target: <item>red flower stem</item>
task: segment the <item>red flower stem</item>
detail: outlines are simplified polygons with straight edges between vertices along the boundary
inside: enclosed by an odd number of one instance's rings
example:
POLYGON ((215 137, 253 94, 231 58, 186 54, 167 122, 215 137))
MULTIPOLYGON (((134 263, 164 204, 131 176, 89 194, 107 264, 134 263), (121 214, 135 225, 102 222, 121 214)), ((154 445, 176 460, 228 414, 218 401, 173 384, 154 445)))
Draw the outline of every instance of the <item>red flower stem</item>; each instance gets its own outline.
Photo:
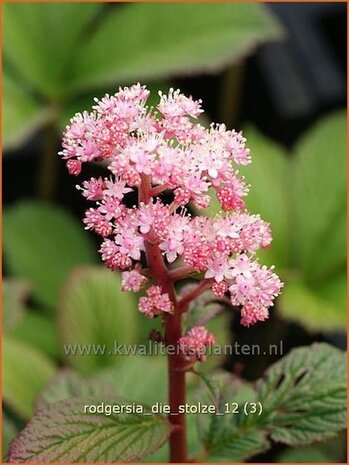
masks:
MULTIPOLYGON (((178 345, 178 341, 182 334, 181 329, 181 317, 172 278, 170 278, 169 271, 163 259, 162 253, 157 244, 146 241, 145 246, 148 268, 151 275, 160 286, 164 292, 167 292, 174 306, 174 313, 165 316, 165 343, 168 348, 171 347, 168 353, 168 390, 170 410, 169 420, 172 426, 172 431, 169 438, 170 452, 170 462, 175 463, 183 463, 187 462, 186 432, 185 415, 179 413, 179 406, 185 404, 186 397, 185 384, 185 373, 182 369, 185 362, 184 357, 177 351, 178 345)), ((139 191, 139 201, 146 203, 150 202, 151 194, 150 178, 146 176, 142 176, 142 182, 139 191)))
POLYGON ((207 289, 209 288, 212 283, 212 280, 205 279, 193 290, 186 295, 178 302, 178 306, 180 313, 183 313, 187 311, 188 306, 191 301, 200 295, 207 289))
POLYGON ((170 270, 169 271, 169 275, 172 280, 175 281, 189 277, 192 274, 198 272, 193 268, 186 265, 170 270))

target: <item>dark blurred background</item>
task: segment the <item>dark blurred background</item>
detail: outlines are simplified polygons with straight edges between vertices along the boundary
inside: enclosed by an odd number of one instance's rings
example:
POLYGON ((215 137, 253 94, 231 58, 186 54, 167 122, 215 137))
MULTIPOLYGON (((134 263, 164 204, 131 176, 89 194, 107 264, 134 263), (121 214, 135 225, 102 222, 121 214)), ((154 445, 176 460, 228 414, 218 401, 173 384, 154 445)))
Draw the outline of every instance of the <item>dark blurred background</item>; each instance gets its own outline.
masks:
MULTIPOLYGON (((224 121, 228 126, 240 128, 251 122, 265 134, 288 148, 292 148, 300 136, 320 117, 332 111, 346 106, 346 3, 266 3, 266 8, 277 18, 283 29, 285 36, 282 40, 259 45, 238 62, 216 73, 196 74, 192 77, 185 76, 185 71, 180 74, 184 75, 170 80, 170 84, 194 96, 203 100, 206 112, 212 121, 224 121)), ((40 160, 39 153, 44 143, 43 131, 38 130, 28 138, 24 144, 14 150, 5 148, 4 165, 3 201, 5 205, 23 197, 37 196, 37 176, 40 160)), ((73 184, 62 163, 57 163, 56 200, 81 214, 85 207, 83 200, 76 194, 73 184)), ((104 6, 105 11, 99 13, 107 15, 110 7, 104 6)), ((57 136, 57 148, 59 148, 59 140, 57 136)))

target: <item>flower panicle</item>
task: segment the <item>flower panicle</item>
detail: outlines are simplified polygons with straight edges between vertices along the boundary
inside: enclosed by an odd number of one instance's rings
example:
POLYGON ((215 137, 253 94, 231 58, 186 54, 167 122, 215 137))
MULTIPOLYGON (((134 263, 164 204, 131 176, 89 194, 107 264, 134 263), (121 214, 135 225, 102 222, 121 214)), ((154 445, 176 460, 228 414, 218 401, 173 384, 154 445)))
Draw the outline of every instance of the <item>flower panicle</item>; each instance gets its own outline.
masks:
MULTIPOLYGON (((249 187, 238 171, 239 165, 248 165, 251 161, 250 151, 241 132, 227 129, 224 124, 212 124, 207 128, 201 125, 198 119, 202 113, 201 101, 185 96, 178 90, 170 89, 167 95, 159 92, 160 100, 156 108, 147 108, 149 91, 139 83, 133 86, 121 88, 113 95, 106 94, 101 100, 96 99, 91 112, 78 113, 72 118, 63 135, 63 149, 60 153, 72 175, 79 175, 85 163, 103 161, 109 172, 108 177, 90 178, 77 187, 85 198, 94 204, 86 211, 84 220, 85 228, 99 234, 103 240, 100 249, 102 259, 111 270, 122 269, 122 289, 128 291, 138 292, 147 285, 148 278, 142 270, 147 242, 156 244, 169 265, 180 258, 188 268, 204 275, 217 297, 228 296, 234 306, 241 306, 241 324, 248 326, 268 319, 268 310, 281 290, 283 284, 273 270, 259 264, 254 255, 258 249, 269 247, 272 240, 270 226, 257 214, 251 214, 246 209, 245 200, 249 187), (200 210, 210 206, 212 193, 216 194, 223 213, 213 218, 205 216, 191 217, 184 208, 190 202, 200 210), (148 199, 130 207, 126 205, 126 199, 139 189, 145 178, 149 185, 148 199), (173 203, 165 203, 162 193, 172 192, 173 203)), ((151 284, 139 301, 139 310, 149 318, 175 311, 169 296, 158 284, 151 284)), ((193 333, 183 337, 183 345, 187 348, 198 335, 193 333)))

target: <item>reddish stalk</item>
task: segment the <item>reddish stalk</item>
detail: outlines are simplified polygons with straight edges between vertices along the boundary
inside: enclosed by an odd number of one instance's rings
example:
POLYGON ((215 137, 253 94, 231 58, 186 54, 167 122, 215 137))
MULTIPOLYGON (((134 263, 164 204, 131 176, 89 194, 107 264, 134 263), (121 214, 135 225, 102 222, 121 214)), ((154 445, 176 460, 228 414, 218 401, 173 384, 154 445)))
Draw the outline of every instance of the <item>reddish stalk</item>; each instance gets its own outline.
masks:
POLYGON ((206 279, 201 282, 194 290, 190 292, 181 299, 178 303, 178 308, 180 313, 183 313, 187 311, 188 306, 191 301, 200 295, 207 289, 209 288, 212 283, 212 280, 210 280, 206 279))
MULTIPOLYGON (((148 268, 151 275, 161 287, 163 291, 168 293, 171 300, 174 306, 174 311, 173 315, 166 315, 165 324, 165 343, 168 348, 171 347, 168 354, 168 368, 169 402, 171 414, 169 420, 173 428, 169 438, 170 452, 170 462, 175 463, 183 463, 187 462, 186 430, 185 415, 179 413, 179 406, 185 404, 186 395, 185 384, 185 371, 182 369, 185 362, 184 358, 181 354, 177 353, 178 341, 181 336, 181 313, 180 313, 173 283, 161 252, 157 244, 146 241, 145 246, 148 268)), ((151 198, 151 187, 149 177, 143 175, 141 186, 139 190, 139 200, 145 203, 149 202, 151 198)))
POLYGON ((181 316, 176 306, 174 314, 166 317, 165 332, 165 344, 176 349, 173 353, 168 353, 169 397, 169 402, 172 415, 169 416, 169 420, 174 427, 174 429, 169 439, 170 445, 170 461, 176 463, 183 463, 187 461, 186 429, 185 414, 179 412, 179 406, 185 404, 186 396, 185 377, 185 373, 182 369, 184 361, 182 356, 177 353, 178 340, 181 336, 181 316))
POLYGON ((186 265, 170 270, 169 271, 169 275, 172 280, 175 281, 179 280, 184 279, 190 276, 191 274, 196 273, 195 269, 186 265))

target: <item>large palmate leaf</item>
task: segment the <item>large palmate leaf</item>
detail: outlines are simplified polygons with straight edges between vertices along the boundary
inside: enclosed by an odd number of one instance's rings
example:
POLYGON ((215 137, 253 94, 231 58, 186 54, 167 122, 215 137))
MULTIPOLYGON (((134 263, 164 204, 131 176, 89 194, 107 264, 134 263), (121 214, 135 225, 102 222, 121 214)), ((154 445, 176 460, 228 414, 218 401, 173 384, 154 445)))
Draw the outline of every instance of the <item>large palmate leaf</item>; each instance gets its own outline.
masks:
MULTIPOLYGON (((144 402, 148 405, 154 405, 158 403, 168 404, 168 380, 166 375, 167 367, 167 359, 165 355, 156 356, 154 350, 152 356, 131 355, 123 358, 122 362, 114 366, 108 367, 104 369, 96 374, 96 379, 113 385, 118 394, 123 398, 127 397, 130 401, 139 402, 144 402), (141 382, 134 381, 140 379, 141 372, 141 382)), ((201 447, 197 432, 195 414, 187 417, 188 450, 193 454, 198 453, 201 447)), ((159 450, 142 460, 144 462, 159 463, 164 463, 168 461, 169 452, 167 442, 159 450)), ((195 388, 194 381, 196 377, 187 377, 187 402, 192 403, 198 402, 194 394, 195 388)))
POLYGON ((36 99, 18 83, 14 80, 4 66, 2 77, 2 93, 3 97, 2 102, 2 137, 3 149, 14 148, 21 144, 31 133, 34 130, 50 118, 49 109, 46 110, 42 104, 36 99))
POLYGON ((2 385, 4 402, 19 415, 24 418, 28 418, 33 414, 34 401, 48 380, 54 376, 55 368, 51 361, 42 353, 30 345, 14 338, 7 336, 3 336, 3 372, 2 385))
MULTIPOLYGON (((204 448, 202 456, 219 461, 241 461, 269 448, 272 440, 295 446, 301 446, 332 437, 346 426, 346 360, 345 353, 327 344, 313 344, 312 346, 295 349, 268 369, 264 377, 254 386, 243 383, 227 373, 216 374, 213 379, 215 396, 218 400, 218 411, 221 415, 203 415, 197 420, 204 448), (250 403, 256 403, 256 409, 250 403)), ((205 404, 212 404, 212 389, 198 390, 198 400, 205 404)))
MULTIPOLYGON (((152 356, 131 355, 123 358, 122 362, 114 366, 108 367, 104 369, 96 374, 96 379, 113 385, 118 394, 122 397, 137 402, 144 402, 148 405, 154 405, 158 402, 164 404, 168 404, 168 380, 166 375, 167 365, 167 360, 165 355, 156 356, 154 351, 152 356), (134 382, 140 379, 141 372, 141 382, 134 382)), ((195 414, 187 417, 188 448, 192 454, 199 452, 201 448, 197 432, 195 414)), ((142 461, 154 463, 164 463, 168 461, 168 445, 166 442, 160 449, 143 460, 142 461)), ((187 402, 191 403, 198 402, 194 395, 194 379, 188 377, 187 382, 187 402)))
POLYGON ((7 3, 3 5, 3 49, 4 57, 15 70, 41 93, 51 97, 58 97, 66 92, 76 54, 83 42, 82 34, 88 25, 101 7, 99 3, 40 3, 7 3))
MULTIPOLYGON (((245 402, 255 402, 257 398, 257 394, 253 387, 241 382, 227 373, 220 373, 211 379, 210 383, 214 382, 216 392, 218 388, 218 396, 217 411, 219 415, 202 415, 198 420, 198 425, 207 456, 218 459, 225 458, 232 462, 239 462, 266 450, 270 447, 266 432, 253 424, 252 428, 249 424, 249 417, 245 416, 243 410, 245 402), (227 405, 230 405, 228 414, 227 405)), ((207 394, 200 391, 197 399, 207 404, 212 404, 212 393, 207 394)))
POLYGON ((153 78, 157 79, 174 75, 201 72, 214 71, 246 55, 260 42, 280 37, 280 27, 262 5, 247 3, 219 3, 215 4, 201 3, 135 3, 124 8, 111 11, 106 19, 80 52, 77 58, 75 87, 99 86, 119 82, 129 82, 153 78))
MULTIPOLYGON (((113 386, 115 390, 122 398, 126 398, 134 402, 143 402, 150 406, 158 402, 167 403, 168 381, 166 374, 167 368, 167 360, 165 355, 156 357, 154 352, 152 356, 132 355, 125 357, 118 364, 103 369, 96 374, 96 380, 113 386), (137 382, 140 378, 141 373, 141 382, 137 382)), ((166 442, 162 447, 141 461, 155 463, 160 462, 167 462, 168 458, 168 445, 166 442)), ((190 439, 191 435, 195 433, 195 424, 188 424, 188 434, 190 439)))
MULTIPOLYGON (((118 399, 123 398, 127 398, 131 401, 153 405, 157 402, 166 402, 167 396, 167 376, 163 376, 167 368, 166 357, 144 356, 135 356, 123 357, 122 363, 105 368, 100 371, 92 378, 83 378, 77 374, 69 370, 59 373, 45 388, 37 400, 36 405, 38 409, 42 408, 57 401, 75 397, 84 397, 88 396, 118 399), (138 378, 141 371, 142 375, 142 383, 135 383, 134 380, 138 378)), ((160 448, 142 461, 159 462, 166 462, 168 458, 168 448, 166 443, 160 448)), ((195 433, 195 423, 189 431, 189 438, 195 433)))
POLYGON ((264 378, 257 383, 258 398, 263 406, 263 413, 259 421, 269 429, 273 440, 292 445, 304 445, 331 437, 346 426, 346 353, 326 344, 314 344, 310 347, 304 347, 295 349, 285 357, 268 369, 264 378))
POLYGON ((75 219, 59 207, 42 203, 32 202, 23 202, 5 210, 3 217, 3 242, 5 263, 9 271, 19 277, 27 279, 33 286, 33 292, 36 299, 50 307, 56 306, 60 287, 69 272, 78 265, 95 263, 96 259, 94 247, 88 234, 75 219))
POLYGON ((138 330, 138 323, 137 312, 132 294, 121 291, 121 278, 116 274, 101 266, 102 267, 89 267, 77 269, 68 279, 64 286, 59 306, 59 323, 61 338, 64 345, 62 352, 70 364, 83 373, 90 373, 99 367, 113 364, 121 359, 122 355, 115 349, 120 344, 128 345, 137 342, 138 330))
POLYGON ((294 248, 293 253, 294 261, 299 265, 304 276, 309 280, 316 281, 329 275, 345 264, 346 256, 346 246, 345 242, 346 230, 346 118, 344 113, 336 113, 324 119, 305 135, 296 148, 294 164, 293 179, 294 248))
POLYGON ((79 397, 57 402, 38 412, 11 446, 8 456, 8 461, 21 463, 28 462, 60 463, 69 462, 102 462, 111 463, 119 461, 135 461, 159 448, 166 440, 170 432, 170 425, 166 418, 159 415, 153 415, 145 408, 147 415, 139 413, 101 413, 93 414, 85 411, 85 406, 91 405, 96 406, 104 404, 115 405, 116 400, 90 397, 79 397))

